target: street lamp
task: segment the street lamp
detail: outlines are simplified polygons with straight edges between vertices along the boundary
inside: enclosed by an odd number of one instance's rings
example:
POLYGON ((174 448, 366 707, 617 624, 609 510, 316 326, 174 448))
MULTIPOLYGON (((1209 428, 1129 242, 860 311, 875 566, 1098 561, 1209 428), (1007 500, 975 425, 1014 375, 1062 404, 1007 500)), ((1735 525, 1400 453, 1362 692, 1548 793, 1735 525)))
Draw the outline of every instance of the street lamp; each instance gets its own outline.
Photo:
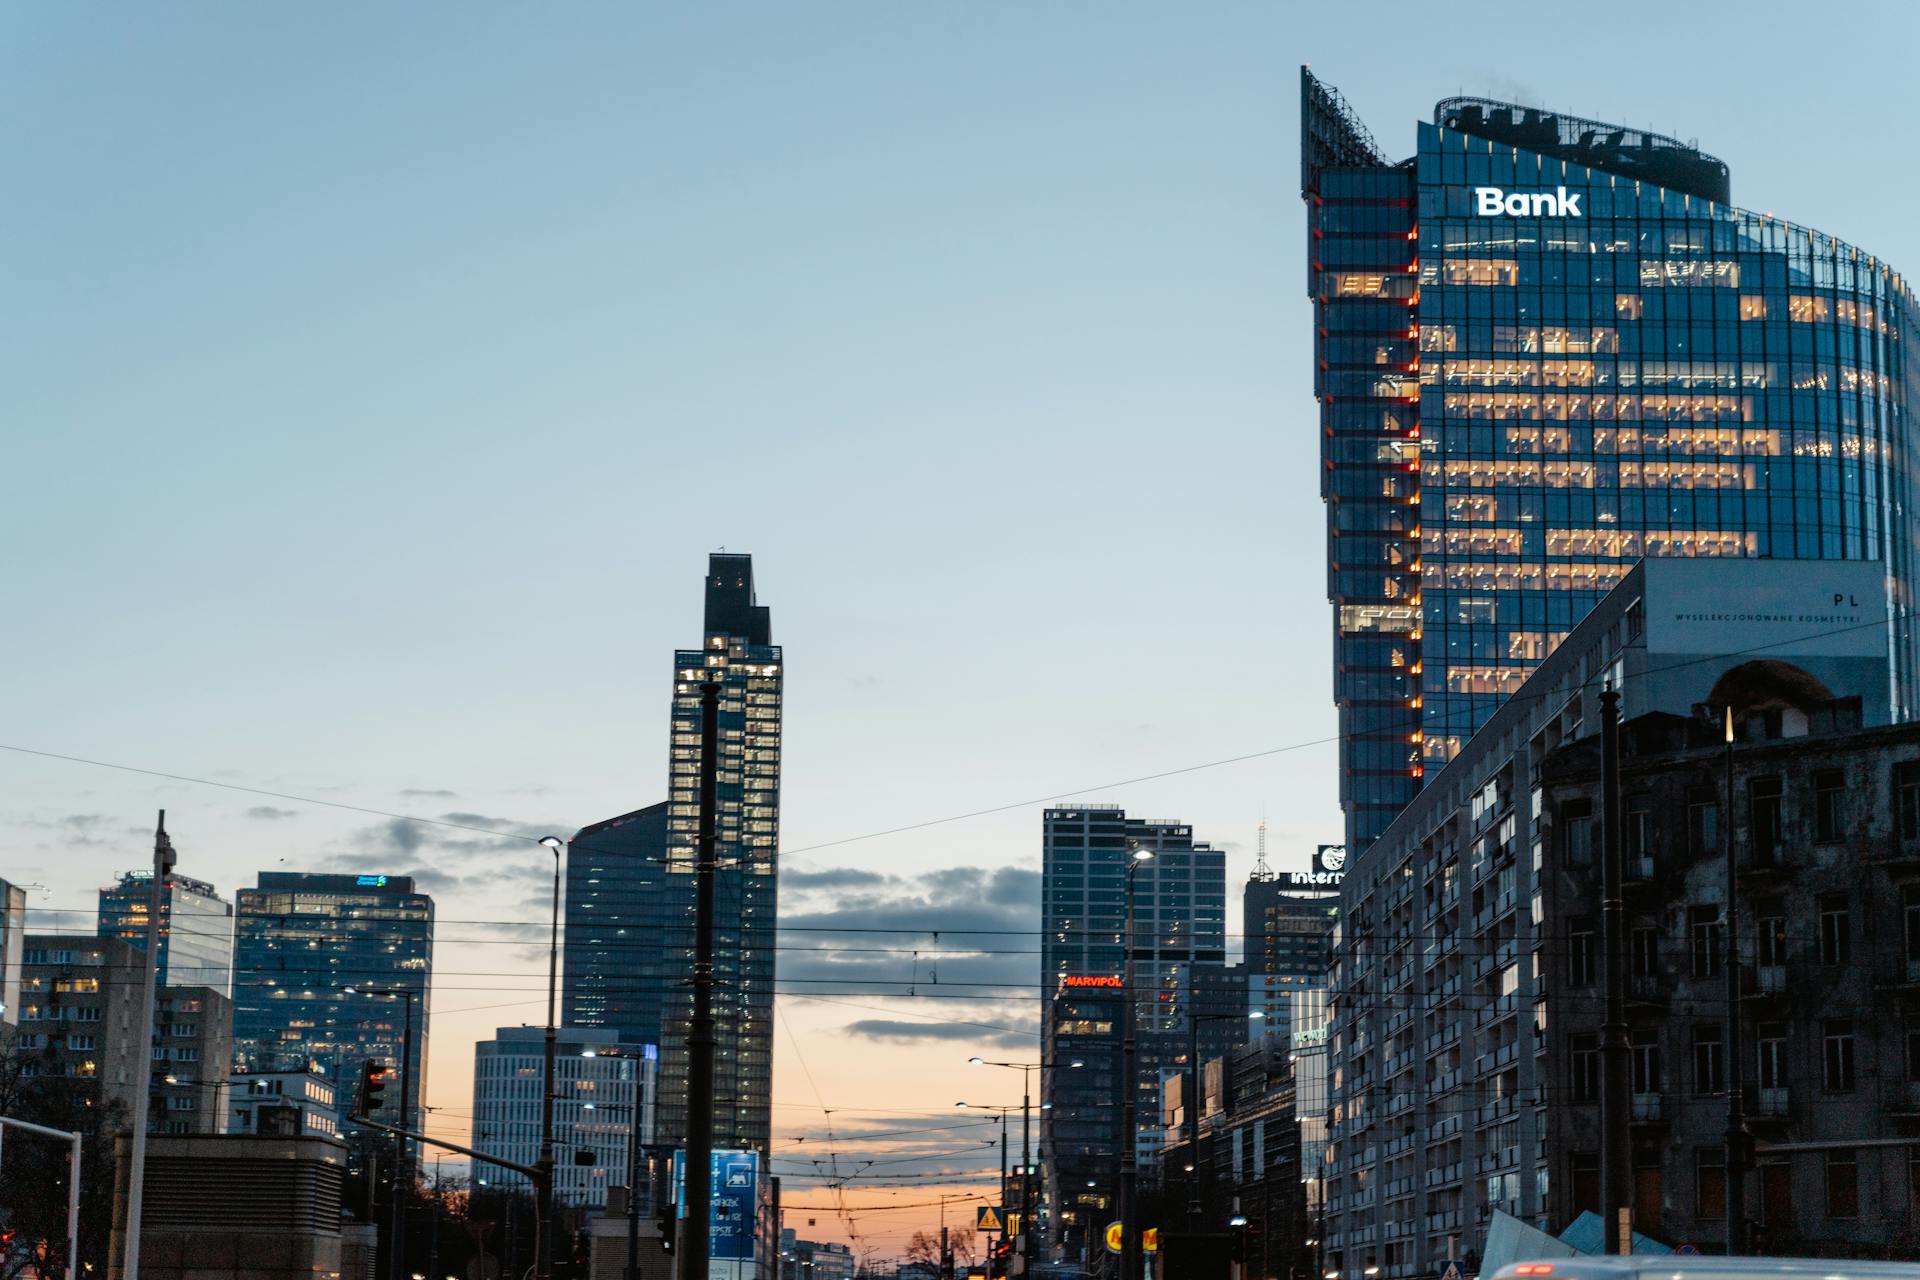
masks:
POLYGON ((1138 1090, 1135 1081, 1137 1038, 1134 981, 1136 875, 1141 866, 1155 858, 1153 851, 1133 841, 1125 876, 1124 956, 1122 983, 1122 1057, 1119 1085, 1121 1091, 1118 1216, 1122 1232, 1121 1280, 1141 1280, 1139 1233, 1135 1221, 1135 1186, 1137 1178, 1137 1114, 1138 1090))
MULTIPOLYGON (((1031 1081, 1033 1072, 1057 1069, 1058 1064, 1043 1061, 1030 1063, 994 1061, 975 1056, 968 1059, 970 1065, 1020 1070, 1023 1076, 1022 1129, 1022 1155, 1019 1199, 1021 1256, 1023 1271, 1030 1271, 1032 1266, 1031 1252, 1034 1233, 1031 1220, 1032 1200, 1030 1181, 1032 1175, 1031 1124, 1031 1081)), ((1068 1065, 1073 1068, 1083 1067, 1085 1062, 1075 1057, 1068 1065)), ((1051 1109, 1051 1103, 1042 1103, 1042 1111, 1051 1109)))
POLYGON ((539 1200, 540 1210, 536 1220, 534 1280, 550 1280, 551 1268, 550 1259, 552 1235, 554 1162, 553 1136, 557 1037, 556 1012, 559 913, 560 907, 562 856, 566 842, 550 834, 537 842, 552 851, 554 860, 547 1011, 544 1048, 541 1143, 537 1164, 540 1174, 539 1200))
MULTIPOLYGON (((1208 1014, 1193 1013, 1189 1017, 1190 1043, 1186 1106, 1186 1124, 1189 1153, 1195 1163, 1187 1166, 1189 1173, 1201 1162, 1198 1145, 1199 1093, 1199 1063, 1198 1056, 1199 1026, 1202 1022, 1231 1021, 1243 1016, 1249 1019, 1263 1019, 1264 1011, 1254 1010, 1246 1013, 1208 1014)), ((1201 1191, 1201 1178, 1197 1176, 1191 1181, 1188 1209, 1188 1230, 1196 1234, 1201 1231, 1204 1208, 1201 1191)))

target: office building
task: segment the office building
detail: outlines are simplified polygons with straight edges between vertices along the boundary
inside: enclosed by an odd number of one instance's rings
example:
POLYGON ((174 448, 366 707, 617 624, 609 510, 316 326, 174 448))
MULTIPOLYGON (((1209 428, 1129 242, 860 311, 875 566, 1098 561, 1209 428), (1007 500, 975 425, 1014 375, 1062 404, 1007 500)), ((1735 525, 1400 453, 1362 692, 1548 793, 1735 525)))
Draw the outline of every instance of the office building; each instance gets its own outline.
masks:
POLYGON ((1206 1014, 1199 1027, 1201 1056, 1217 1056, 1246 1037, 1244 988, 1225 982, 1225 884, 1223 851, 1195 842, 1189 824, 1132 818, 1116 807, 1061 807, 1043 813, 1042 983, 1049 1000, 1043 1026, 1044 1059, 1055 1066, 1042 1074, 1041 1140, 1043 1189, 1041 1227, 1071 1256, 1080 1256, 1111 1215, 1121 1143, 1131 1142, 1141 1161, 1143 1184, 1152 1178, 1164 1131, 1160 1115, 1161 1081, 1187 1066, 1191 1015, 1206 1014), (1126 882, 1134 876, 1133 976, 1137 1051, 1133 1079, 1120 1081, 1123 992, 1126 973, 1126 882), (1199 1008, 1202 991, 1216 992, 1220 1008, 1199 1008), (1135 862, 1142 850, 1155 856, 1135 862))
POLYGON ((18 1024, 26 921, 26 895, 24 889, 0 878, 0 1027, 12 1027, 18 1024))
POLYGON ((569 845, 565 882, 562 1018, 567 1026, 610 1030, 638 1043, 662 1043, 669 993, 684 980, 693 944, 692 898, 682 878, 669 876, 666 863, 668 805, 664 802, 582 828, 569 845))
POLYGON ((400 1071, 397 1087, 389 1088, 376 1119, 397 1122, 402 1094, 410 1096, 412 1114, 418 1118, 430 1030, 426 996, 431 976, 434 906, 405 876, 261 872, 256 886, 237 893, 234 999, 234 1070, 252 1074, 318 1069, 334 1081, 352 1085, 368 1058, 382 1059, 400 1071), (410 1062, 402 1052, 410 1021, 412 1046, 410 1062))
MULTIPOLYGON (((1881 561, 1900 618, 1912 607, 1914 538, 1904 506, 1912 460, 1907 409, 1916 344, 1913 291, 1887 263, 1821 232, 1731 205, 1728 166, 1688 144, 1640 130, 1472 98, 1441 101, 1405 161, 1390 158, 1335 91, 1302 69, 1302 162, 1322 446, 1347 848, 1357 857, 1639 557, 1881 561)), ((1917 636, 1905 625, 1891 632, 1896 715, 1911 714, 1917 636)))
MULTIPOLYGON (((173 873, 162 890, 157 979, 161 985, 208 986, 226 995, 231 991, 233 959, 233 908, 211 884, 173 873)), ((99 888, 97 930, 99 936, 120 938, 141 951, 145 950, 152 893, 151 871, 125 872, 115 884, 99 888)))
POLYGON ((176 1134, 219 1132, 224 1122, 224 1085, 231 1048, 231 1007, 226 997, 213 988, 164 986, 157 990, 153 1036, 148 1046, 137 1045, 145 956, 118 938, 45 934, 25 936, 22 954, 20 1033, 15 1042, 26 1077, 70 1079, 89 1098, 130 1118, 140 1088, 149 1087, 149 1132, 176 1134))
MULTIPOLYGON (((557 1030, 554 1125, 555 1197, 571 1207, 604 1208, 610 1187, 627 1187, 630 1156, 636 1136, 644 1156, 656 1152, 655 1117, 658 1053, 654 1045, 623 1042, 615 1032, 565 1027, 557 1030)), ((472 1136, 475 1150, 524 1165, 536 1165, 541 1147, 545 1027, 501 1027, 494 1038, 476 1044, 472 1136)), ((488 1179, 500 1188, 529 1190, 527 1178, 496 1168, 488 1179)))
MULTIPOLYGON (((1426 1275, 1461 1248, 1476 1248, 1495 1209, 1552 1232, 1567 1226, 1575 1173, 1553 1151, 1573 1068, 1552 1037, 1591 1031, 1597 1021, 1591 998, 1557 998, 1550 983, 1573 916, 1550 854, 1554 834, 1541 800, 1547 761, 1598 733, 1599 694, 1607 683, 1619 691, 1623 721, 1666 709, 1681 714, 1727 695, 1720 678, 1758 653, 1797 669, 1807 680, 1857 696, 1860 723, 1885 727, 1892 716, 1893 665, 1885 642, 1885 572, 1873 562, 1664 559, 1643 560, 1570 634, 1377 839, 1347 865, 1329 980, 1329 1152, 1326 1247, 1329 1269, 1355 1276, 1376 1265, 1389 1277, 1426 1275)), ((1684 913, 1688 900, 1675 896, 1666 910, 1684 913)))
MULTIPOLYGON (((1265 1036, 1206 1062, 1197 1133, 1190 1134, 1184 1125, 1168 1131, 1161 1207, 1163 1230, 1197 1231, 1222 1241, 1233 1240, 1244 1253, 1245 1273, 1248 1277, 1311 1276, 1314 1255, 1300 1244, 1312 1234, 1307 1216, 1291 1056, 1282 1040, 1265 1036)), ((1223 1257, 1210 1267, 1203 1251, 1196 1274, 1224 1273, 1223 1257)))
POLYGON ((822 1242, 800 1239, 794 1229, 786 1228, 780 1232, 780 1267, 777 1280, 852 1280, 857 1268, 849 1245, 836 1242, 822 1242))
MULTIPOLYGON (((716 1026, 714 1142, 718 1147, 766 1150, 770 1139, 773 990, 777 893, 783 666, 782 650, 772 642, 769 608, 757 603, 750 555, 712 554, 706 579, 702 647, 675 652, 666 837, 667 883, 659 896, 663 913, 684 912, 686 931, 668 929, 659 942, 675 951, 659 972, 683 975, 691 969, 693 896, 700 808, 701 685, 720 684, 719 718, 713 1009, 716 1026)), ((693 997, 689 985, 675 980, 666 988, 661 1039, 660 1123, 663 1142, 676 1145, 684 1135, 686 1103, 686 1032, 693 997)))
POLYGON ((1337 917, 1344 852, 1339 846, 1322 846, 1315 851, 1311 872, 1274 873, 1266 868, 1263 857, 1244 889, 1242 940, 1249 1010, 1260 1014, 1255 1034, 1278 1036, 1291 1034, 1296 996, 1314 992, 1324 993, 1331 931, 1337 917))
MULTIPOLYGON (((340 1132, 340 1099, 335 1081, 311 1070, 234 1075, 230 1078, 227 1132, 235 1134, 262 1134, 289 1137, 337 1137, 340 1132)), ((358 1082, 348 1082, 349 1089, 358 1082)))

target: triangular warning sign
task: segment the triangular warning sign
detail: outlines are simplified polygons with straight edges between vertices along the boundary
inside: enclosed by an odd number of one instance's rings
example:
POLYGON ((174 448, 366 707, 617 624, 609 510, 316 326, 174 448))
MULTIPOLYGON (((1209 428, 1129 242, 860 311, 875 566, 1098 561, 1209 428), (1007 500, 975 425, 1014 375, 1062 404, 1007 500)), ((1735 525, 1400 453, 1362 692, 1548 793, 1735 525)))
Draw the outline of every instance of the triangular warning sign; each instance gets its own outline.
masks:
POLYGON ((991 1206, 979 1206, 977 1210, 976 1223, 976 1230, 994 1232, 1005 1231, 1004 1223, 998 1212, 991 1206))
POLYGON ((1441 1273, 1441 1280, 1462 1280, 1462 1271, 1457 1261, 1448 1261, 1441 1273))

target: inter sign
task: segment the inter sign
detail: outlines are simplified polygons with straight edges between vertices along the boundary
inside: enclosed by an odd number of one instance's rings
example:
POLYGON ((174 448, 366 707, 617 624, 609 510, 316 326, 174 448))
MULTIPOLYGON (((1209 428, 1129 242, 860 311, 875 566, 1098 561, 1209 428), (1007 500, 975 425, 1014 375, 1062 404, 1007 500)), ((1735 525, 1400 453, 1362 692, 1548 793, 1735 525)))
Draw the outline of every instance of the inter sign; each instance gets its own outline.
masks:
POLYGON ((1584 217, 1580 204, 1582 193, 1569 193, 1566 187, 1560 186, 1553 192, 1505 192, 1500 187, 1474 187, 1475 213, 1480 216, 1584 217))

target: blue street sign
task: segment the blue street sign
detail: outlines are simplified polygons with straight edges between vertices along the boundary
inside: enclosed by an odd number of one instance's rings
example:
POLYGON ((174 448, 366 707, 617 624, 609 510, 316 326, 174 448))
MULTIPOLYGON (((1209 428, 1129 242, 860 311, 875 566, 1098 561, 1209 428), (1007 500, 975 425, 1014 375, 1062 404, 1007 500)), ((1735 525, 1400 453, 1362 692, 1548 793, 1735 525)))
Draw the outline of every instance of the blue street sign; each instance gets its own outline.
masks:
MULTIPOLYGON (((709 1258, 713 1260, 750 1261, 755 1258, 758 1166, 758 1154, 752 1151, 715 1149, 710 1168, 710 1237, 709 1258)), ((685 1217, 684 1197, 685 1151, 676 1149, 673 1158, 673 1197, 679 1216, 685 1217)))

